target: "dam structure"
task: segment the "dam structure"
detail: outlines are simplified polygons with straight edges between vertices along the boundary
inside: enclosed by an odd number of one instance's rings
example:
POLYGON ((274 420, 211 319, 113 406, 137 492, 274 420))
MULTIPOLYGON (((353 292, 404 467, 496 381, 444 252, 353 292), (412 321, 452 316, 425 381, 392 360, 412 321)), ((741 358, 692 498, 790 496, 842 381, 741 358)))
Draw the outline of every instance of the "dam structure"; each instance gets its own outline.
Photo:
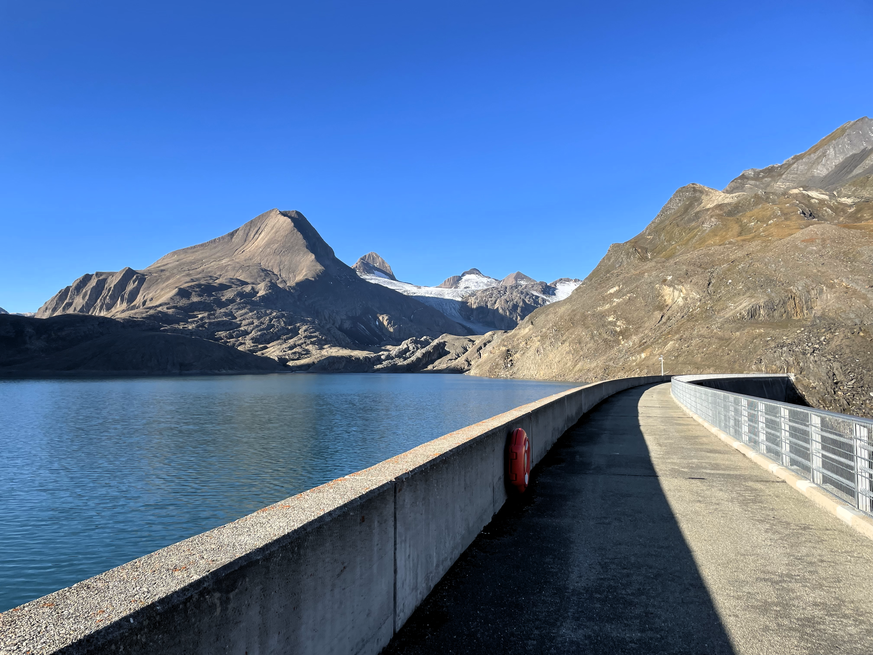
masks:
POLYGON ((333 481, 29 603, 0 614, 0 654, 16 653, 524 653, 770 653, 873 652, 873 517, 871 513, 871 421, 797 406, 788 376, 653 376, 612 380, 562 392, 444 436, 370 468, 333 481), (507 436, 518 427, 530 435, 534 468, 530 487, 520 497, 510 497, 505 480, 507 436))

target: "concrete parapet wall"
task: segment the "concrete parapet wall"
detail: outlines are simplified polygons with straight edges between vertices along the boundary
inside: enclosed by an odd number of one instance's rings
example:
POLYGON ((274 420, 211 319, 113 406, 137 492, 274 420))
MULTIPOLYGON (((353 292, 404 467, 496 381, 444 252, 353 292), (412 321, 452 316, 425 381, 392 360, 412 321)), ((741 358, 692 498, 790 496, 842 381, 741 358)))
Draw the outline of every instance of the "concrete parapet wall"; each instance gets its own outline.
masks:
POLYGON ((539 462, 556 440, 586 412, 608 396, 635 386, 670 380, 668 375, 612 380, 562 392, 444 436, 370 468, 316 488, 52 594, 0 614, 0 655, 32 653, 90 654, 95 653, 309 653, 316 655, 379 652, 508 498, 504 481, 506 440, 511 429, 522 427, 531 437, 534 463, 539 462))
POLYGON ((723 375, 697 375, 675 376, 682 381, 720 390, 774 401, 791 403, 802 406, 809 406, 805 400, 795 387, 792 377, 787 374, 725 374, 723 375))

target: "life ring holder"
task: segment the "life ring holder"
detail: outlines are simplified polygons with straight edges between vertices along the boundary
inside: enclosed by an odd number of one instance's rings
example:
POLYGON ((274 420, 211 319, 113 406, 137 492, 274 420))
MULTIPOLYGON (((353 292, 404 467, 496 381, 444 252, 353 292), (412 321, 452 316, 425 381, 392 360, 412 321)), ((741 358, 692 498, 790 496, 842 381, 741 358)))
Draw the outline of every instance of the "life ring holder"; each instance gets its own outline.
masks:
POLYGON ((526 432, 521 428, 516 428, 510 434, 507 447, 507 475, 506 480, 508 488, 520 494, 524 492, 528 486, 531 467, 531 444, 526 432))

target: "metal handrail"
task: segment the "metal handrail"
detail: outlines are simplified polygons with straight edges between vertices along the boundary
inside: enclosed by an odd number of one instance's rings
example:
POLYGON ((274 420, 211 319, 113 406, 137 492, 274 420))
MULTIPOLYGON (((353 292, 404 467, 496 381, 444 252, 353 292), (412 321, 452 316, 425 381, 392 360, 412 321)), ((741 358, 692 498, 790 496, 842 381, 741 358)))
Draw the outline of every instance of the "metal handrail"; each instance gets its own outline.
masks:
POLYGON ((676 401, 711 425, 751 447, 770 459, 818 485, 843 501, 873 517, 873 420, 754 397, 704 386, 674 376, 671 381, 671 392, 676 401))

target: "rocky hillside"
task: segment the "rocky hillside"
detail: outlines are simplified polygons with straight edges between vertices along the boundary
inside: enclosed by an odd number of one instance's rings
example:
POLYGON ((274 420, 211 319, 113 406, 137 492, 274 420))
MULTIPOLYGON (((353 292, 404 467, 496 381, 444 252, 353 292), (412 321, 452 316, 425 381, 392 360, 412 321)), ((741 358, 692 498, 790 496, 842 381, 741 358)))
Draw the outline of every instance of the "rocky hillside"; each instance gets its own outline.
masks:
POLYGON ((464 325, 477 334, 484 334, 490 331, 512 329, 524 318, 536 309, 550 303, 559 301, 567 297, 582 281, 565 277, 552 283, 539 282, 519 271, 499 280, 488 276, 475 268, 458 275, 451 276, 435 287, 420 286, 397 280, 386 261, 373 251, 359 259, 354 268, 362 278, 369 282, 390 288, 411 297, 438 310, 454 321, 464 325))
POLYGON ((274 360, 245 353, 234 348, 189 335, 167 332, 160 325, 146 321, 127 319, 123 320, 83 315, 62 315, 43 320, 7 314, 0 317, 0 377, 8 377, 77 374, 150 374, 169 375, 202 373, 254 373, 279 371, 283 368, 274 360))
POLYGON ((244 352, 268 356, 280 362, 314 362, 329 352, 370 350, 398 344, 411 338, 436 337, 445 333, 468 335, 472 331, 412 298, 361 279, 350 267, 342 263, 301 213, 273 209, 257 217, 232 232, 202 244, 172 252, 140 272, 130 269, 84 275, 45 303, 36 316, 42 318, 72 313, 111 317, 145 319, 168 329, 238 348, 244 352))
POLYGON ((594 380, 623 375, 649 374, 659 370, 658 356, 663 355, 667 373, 730 372, 787 372, 796 374, 796 384, 812 406, 873 417, 873 192, 873 120, 863 118, 844 125, 805 152, 766 169, 745 171, 722 191, 691 184, 678 190, 644 231, 626 243, 612 245, 603 260, 566 301, 537 309, 513 331, 498 338, 471 369, 475 375, 570 380, 594 380))
POLYGON ((790 158, 781 164, 773 165, 763 169, 752 169, 745 171, 724 189, 729 193, 744 192, 753 194, 759 191, 781 193, 803 187, 820 189, 848 196, 870 197, 873 191, 873 120, 865 117, 844 125, 823 139, 810 150, 790 158))

